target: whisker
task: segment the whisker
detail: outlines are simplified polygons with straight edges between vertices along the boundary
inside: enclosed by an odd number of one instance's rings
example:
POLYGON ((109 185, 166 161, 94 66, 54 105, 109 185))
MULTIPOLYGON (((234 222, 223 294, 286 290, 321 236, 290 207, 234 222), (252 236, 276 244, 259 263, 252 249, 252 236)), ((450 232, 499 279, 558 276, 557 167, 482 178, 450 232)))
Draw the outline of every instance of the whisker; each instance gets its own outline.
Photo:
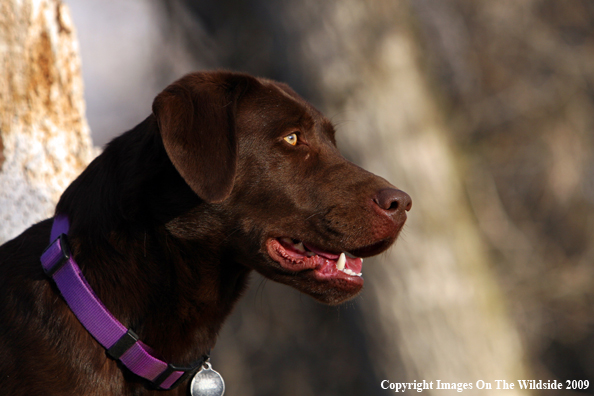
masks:
POLYGON ((224 240, 222 241, 227 241, 227 239, 228 239, 234 234, 241 230, 241 228, 240 227, 236 227, 235 229, 225 236, 224 240))
POLYGON ((323 214, 324 212, 325 211, 321 211, 317 212, 307 217, 304 221, 308 220, 313 217, 319 215, 323 214))
POLYGON ((268 279, 263 277, 260 277, 260 281, 256 289, 255 296, 255 301, 259 296, 260 298, 259 303, 261 307, 263 305, 264 297, 264 288, 266 284, 268 279))

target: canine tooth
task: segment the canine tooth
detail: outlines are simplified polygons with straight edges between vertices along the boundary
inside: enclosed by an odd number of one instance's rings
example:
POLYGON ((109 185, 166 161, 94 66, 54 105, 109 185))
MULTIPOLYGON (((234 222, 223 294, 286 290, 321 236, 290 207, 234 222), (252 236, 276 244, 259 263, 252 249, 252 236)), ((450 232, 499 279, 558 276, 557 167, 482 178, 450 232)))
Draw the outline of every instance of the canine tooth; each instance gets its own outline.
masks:
POLYGON ((344 253, 341 253, 336 263, 336 268, 341 271, 344 270, 346 261, 346 257, 344 253))
POLYGON ((300 243, 294 245, 294 248, 299 251, 301 252, 305 252, 305 248, 302 242, 298 242, 300 243))

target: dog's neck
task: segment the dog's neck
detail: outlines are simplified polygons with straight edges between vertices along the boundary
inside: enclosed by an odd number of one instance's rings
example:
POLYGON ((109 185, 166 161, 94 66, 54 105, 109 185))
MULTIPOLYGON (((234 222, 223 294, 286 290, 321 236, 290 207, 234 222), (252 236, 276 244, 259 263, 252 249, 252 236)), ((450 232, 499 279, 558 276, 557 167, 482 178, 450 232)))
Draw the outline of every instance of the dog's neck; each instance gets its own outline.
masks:
POLYGON ((67 215, 71 222, 70 239, 75 257, 90 285, 101 300, 122 323, 137 332, 141 339, 173 364, 188 364, 213 347, 222 323, 245 288, 250 270, 235 261, 235 253, 224 246, 219 234, 224 232, 226 219, 216 208, 201 201, 174 169, 160 141, 155 120, 152 115, 136 128, 118 138, 118 144, 112 144, 73 182, 60 199, 56 212, 67 215), (200 224, 200 218, 209 218, 209 225, 200 224))

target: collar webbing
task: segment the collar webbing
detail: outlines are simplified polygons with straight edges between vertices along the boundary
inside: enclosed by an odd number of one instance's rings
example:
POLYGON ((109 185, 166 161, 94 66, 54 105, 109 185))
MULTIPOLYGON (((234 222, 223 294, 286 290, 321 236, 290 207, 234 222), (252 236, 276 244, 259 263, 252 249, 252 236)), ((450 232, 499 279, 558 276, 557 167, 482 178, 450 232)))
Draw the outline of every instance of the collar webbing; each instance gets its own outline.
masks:
POLYGON ((120 361, 133 373, 151 382, 160 389, 172 389, 197 370, 207 361, 209 355, 205 355, 190 367, 177 367, 154 356, 154 351, 140 340, 132 330, 128 329, 115 318, 97 297, 87 282, 70 252, 67 240, 69 222, 67 216, 59 215, 54 218, 50 239, 51 243, 41 256, 42 266, 46 274, 54 280, 64 299, 72 311, 86 329, 105 349, 109 356, 120 361))

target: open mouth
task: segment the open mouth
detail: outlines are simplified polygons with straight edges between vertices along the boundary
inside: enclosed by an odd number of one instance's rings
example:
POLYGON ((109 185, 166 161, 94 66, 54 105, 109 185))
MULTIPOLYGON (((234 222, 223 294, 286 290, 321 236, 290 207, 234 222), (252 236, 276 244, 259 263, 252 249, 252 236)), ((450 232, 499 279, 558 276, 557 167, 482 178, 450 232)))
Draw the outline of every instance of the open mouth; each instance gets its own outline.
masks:
POLYGON ((271 258, 277 262, 285 269, 296 272, 300 272, 310 270, 318 280, 323 280, 340 279, 351 282, 362 283, 362 258, 355 257, 346 252, 337 253, 324 251, 306 242, 290 238, 285 237, 283 238, 272 238, 267 241, 267 249, 271 258))

